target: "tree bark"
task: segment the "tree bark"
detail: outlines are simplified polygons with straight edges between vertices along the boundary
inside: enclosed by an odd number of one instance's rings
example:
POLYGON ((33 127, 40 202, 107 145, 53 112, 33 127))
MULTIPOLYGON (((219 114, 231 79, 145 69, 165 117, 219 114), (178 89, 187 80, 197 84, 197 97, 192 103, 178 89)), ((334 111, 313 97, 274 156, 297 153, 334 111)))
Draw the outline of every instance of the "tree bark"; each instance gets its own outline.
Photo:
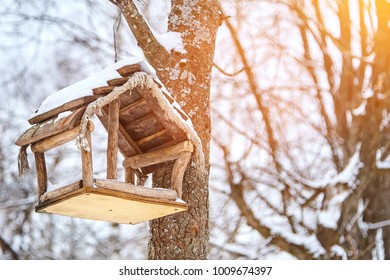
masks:
MULTIPOLYGON (((373 65, 372 87, 374 92, 372 103, 372 112, 367 112, 367 126, 371 125, 375 125, 376 129, 374 134, 369 131, 364 131, 369 144, 369 148, 372 154, 371 165, 372 169, 371 174, 373 173, 375 177, 365 193, 364 197, 368 203, 366 210, 367 214, 368 222, 380 222, 390 219, 390 211, 389 207, 390 195, 390 173, 388 169, 381 171, 377 169, 376 162, 376 151, 380 150, 381 146, 388 142, 387 137, 381 128, 383 120, 383 112, 389 112, 390 107, 387 101, 390 97, 390 52, 388 47, 390 43, 390 29, 388 23, 390 19, 390 4, 383 0, 377 0, 376 2, 378 31, 376 33, 374 49, 376 55, 373 65)), ((390 231, 388 226, 382 229, 382 236, 384 244, 385 259, 390 259, 390 231)))
MULTIPOLYGON (((211 135, 210 108, 209 104, 211 75, 217 29, 219 25, 219 16, 217 0, 172 0, 168 26, 169 31, 180 32, 186 52, 182 53, 172 51, 168 53, 159 43, 153 35, 132 1, 120 1, 113 1, 120 7, 123 14, 146 57, 151 64, 157 70, 157 75, 191 119, 195 129, 201 139, 206 160, 206 174, 199 174, 191 163, 184 174, 183 185, 183 200, 187 202, 189 206, 188 212, 167 216, 150 222, 149 259, 206 259, 208 252, 209 229, 208 218, 209 207, 208 194, 209 147, 211 135)), ((172 170, 172 166, 156 172, 153 176, 153 187, 170 188, 170 174, 172 170)))
MULTIPOLYGON (((199 136, 201 138, 206 159, 206 169, 209 170, 209 147, 211 132, 209 101, 211 75, 216 35, 219 19, 217 5, 215 0, 200 1, 176 0, 172 2, 172 8, 169 19, 169 30, 181 33, 187 54, 171 53, 170 62, 164 70, 160 69, 161 77, 168 89, 190 117, 199 136)), ((190 167, 186 171, 183 181, 183 200, 189 204, 189 211, 151 221, 150 226, 149 259, 207 259, 209 235, 209 227, 208 174, 198 174, 194 168, 190 167)), ((164 170, 154 178, 154 187, 166 187, 171 185, 169 171, 164 170)))

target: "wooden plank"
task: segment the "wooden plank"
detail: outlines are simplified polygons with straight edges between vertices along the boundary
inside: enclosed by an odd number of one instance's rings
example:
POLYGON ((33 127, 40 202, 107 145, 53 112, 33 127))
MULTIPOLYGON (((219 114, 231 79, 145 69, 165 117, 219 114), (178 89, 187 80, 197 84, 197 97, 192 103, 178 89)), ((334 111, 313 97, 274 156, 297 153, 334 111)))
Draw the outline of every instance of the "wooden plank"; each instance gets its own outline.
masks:
POLYGON ((91 133, 89 129, 87 129, 86 134, 85 136, 90 148, 90 152, 83 149, 81 149, 82 166, 82 170, 83 186, 86 187, 93 187, 94 182, 93 181, 93 176, 92 155, 92 150, 91 133))
POLYGON ((107 80, 107 84, 110 86, 121 86, 127 82, 129 78, 128 77, 124 77, 122 78, 118 78, 112 79, 108 81, 107 80))
POLYGON ((131 94, 129 89, 125 93, 121 94, 119 98, 121 103, 121 106, 124 107, 142 98, 142 96, 136 91, 131 91, 131 94))
POLYGON ((138 123, 140 123, 146 120, 153 118, 155 119, 155 115, 152 110, 149 114, 148 112, 147 114, 142 116, 135 120, 134 120, 126 125, 127 126, 125 127, 134 126, 138 123))
MULTIPOLYGON (((163 134, 158 137, 151 140, 140 145, 140 147, 144 153, 149 152, 153 150, 159 150, 157 149, 153 149, 156 147, 160 147, 164 146, 165 143, 170 143, 173 138, 172 139, 171 135, 166 133, 167 134, 163 134)), ((170 146, 171 145, 167 145, 166 147, 170 146)), ((175 140, 174 143, 177 143, 175 140)))
POLYGON ((134 108, 135 107, 139 106, 143 104, 146 104, 146 101, 142 98, 141 98, 136 101, 120 109, 120 111, 121 113, 125 111, 128 111, 134 108))
POLYGON ((170 141, 165 143, 159 146, 156 146, 149 150, 147 151, 150 152, 158 150, 167 148, 175 145, 176 144, 178 143, 174 140, 172 140, 170 141))
POLYGON ((84 113, 85 109, 84 107, 77 109, 71 114, 63 118, 59 119, 52 119, 46 122, 39 124, 35 125, 22 134, 16 142, 16 145, 22 146, 30 144, 39 141, 43 139, 70 129, 79 124, 83 113, 84 113))
POLYGON ((155 114, 159 121, 170 133, 174 139, 178 142, 184 141, 187 138, 185 132, 177 126, 177 124, 167 118, 166 117, 166 113, 162 107, 161 109, 158 99, 151 94, 150 93, 147 89, 144 89, 140 87, 136 87, 136 89, 141 95, 148 103, 148 104, 152 109, 153 113, 155 114))
POLYGON ((135 141, 139 141, 139 140, 164 129, 165 128, 163 124, 161 124, 153 112, 151 112, 129 123, 125 126, 125 128, 129 135, 131 135, 132 139, 135 141))
POLYGON ((185 141, 170 147, 164 149, 138 155, 127 158, 123 161, 123 167, 130 167, 136 169, 151 165, 157 164, 163 162, 174 160, 178 158, 180 153, 184 152, 188 152, 192 153, 194 148, 193 149, 193 144, 189 141, 185 141))
POLYGON ((123 77, 127 77, 136 72, 140 71, 141 69, 140 65, 136 64, 132 65, 127 65, 119 69, 117 69, 117 72, 123 77))
POLYGON ((92 90, 94 95, 105 95, 111 92, 112 92, 112 90, 116 87, 114 86, 104 86, 96 88, 95 88, 92 90))
POLYGON ((75 109, 85 106, 90 103, 94 101, 99 97, 97 96, 85 96, 71 101, 49 111, 45 113, 41 114, 29 119, 28 122, 31 124, 36 124, 47 120, 51 118, 55 117, 59 114, 66 111, 72 111, 75 109))
POLYGON ((120 105, 119 100, 115 100, 109 104, 108 128, 108 132, 107 155, 107 179, 117 179, 117 169, 118 149, 118 145, 119 123, 119 111, 120 105))
POLYGON ((125 182, 128 183, 133 184, 134 186, 135 182, 135 173, 133 169, 131 168, 125 168, 125 182))
POLYGON ((128 124, 141 117, 147 114, 151 113, 151 109, 146 105, 146 102, 136 102, 138 103, 133 105, 135 106, 130 106, 124 110, 121 109, 120 116, 120 121, 124 124, 128 124))
POLYGON ((82 188, 57 198, 55 201, 50 201, 43 203, 36 207, 36 211, 40 213, 49 213, 88 219, 105 221, 109 222, 125 224, 135 224, 176 213, 188 210, 188 205, 184 202, 144 197, 109 189, 97 188, 82 188))
MULTIPOLYGON (((141 152, 140 148, 136 145, 135 141, 133 141, 130 138, 127 134, 126 130, 124 129, 122 125, 119 125, 119 133, 118 144, 120 151, 124 157, 132 156, 141 152), (133 145, 128 142, 132 141, 133 145)), ((103 115, 104 116, 98 116, 98 117, 106 130, 107 132, 108 130, 108 114, 105 109, 104 107, 102 111, 103 115)))
POLYGON ((49 192, 47 192, 44 194, 40 196, 39 203, 45 202, 56 198, 69 193, 80 188, 81 186, 81 181, 76 181, 76 182, 69 184, 65 186, 49 192))
POLYGON ((142 153, 142 150, 140 148, 132 138, 124 127, 124 126, 120 124, 119 129, 120 132, 126 140, 128 145, 134 150, 136 154, 138 154, 142 153))
POLYGON ((52 136, 39 141, 35 143, 31 146, 31 150, 35 153, 39 152, 43 153, 68 142, 74 140, 78 136, 80 128, 80 125, 77 126, 71 129, 52 136))
POLYGON ((160 136, 169 132, 165 129, 162 130, 157 132, 153 134, 148 136, 141 139, 136 142, 138 146, 139 145, 140 146, 160 136))
POLYGON ((176 200, 177 196, 176 190, 168 189, 155 189, 146 187, 138 186, 131 184, 118 181, 110 180, 101 180, 97 179, 95 182, 96 186, 99 188, 109 189, 118 191, 139 196, 159 199, 166 200, 176 200))
POLYGON ((44 153, 34 153, 36 167, 36 171, 38 188, 38 202, 40 198, 47 190, 47 174, 45 158, 44 153))
POLYGON ((178 195, 178 198, 182 198, 182 186, 184 173, 191 158, 192 153, 190 152, 181 152, 180 155, 175 162, 172 173, 171 178, 171 185, 178 195))

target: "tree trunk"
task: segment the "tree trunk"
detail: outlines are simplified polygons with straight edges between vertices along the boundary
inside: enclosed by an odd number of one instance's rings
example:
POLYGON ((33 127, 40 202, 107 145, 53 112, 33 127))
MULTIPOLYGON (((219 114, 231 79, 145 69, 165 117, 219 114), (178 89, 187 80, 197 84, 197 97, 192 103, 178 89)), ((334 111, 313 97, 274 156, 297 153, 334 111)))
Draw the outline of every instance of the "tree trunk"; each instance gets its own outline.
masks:
MULTIPOLYGON (((206 162, 206 173, 200 174, 190 162, 183 180, 183 200, 187 202, 189 206, 188 212, 173 215, 155 220, 150 221, 149 259, 206 259, 208 250, 207 246, 209 237, 208 213, 209 211, 208 192, 209 150, 211 132, 209 104, 211 75, 217 29, 219 25, 219 14, 216 0, 172 0, 168 26, 169 31, 180 32, 186 53, 172 51, 168 53, 158 42, 132 1, 116 0, 115 4, 120 8, 129 26, 148 60, 156 70, 158 76, 191 119, 195 129, 202 141, 206 162)), ((153 174, 153 186, 160 188, 171 188, 170 175, 173 167, 168 167, 153 174)))
MULTIPOLYGON (((184 175, 183 184, 183 200, 187 202, 189 206, 188 212, 173 215, 155 220, 150 222, 149 259, 206 259, 209 234, 208 216, 209 208, 208 196, 209 160, 211 128, 210 123, 210 85, 216 35, 219 24, 219 16, 217 0, 172 0, 168 26, 169 31, 180 32, 186 52, 182 53, 173 51, 169 53, 158 42, 132 1, 117 0, 112 2, 119 7, 139 45, 142 49, 149 62, 157 71, 157 75, 190 118, 202 142, 206 163, 206 174, 198 173, 191 162, 184 175)), ((170 188, 170 174, 172 170, 172 166, 156 172, 153 176, 153 186, 160 188, 170 188)))
MULTIPOLYGON (((172 2, 172 8, 169 19, 169 30, 181 33, 187 54, 171 53, 170 61, 166 71, 160 71, 164 83, 175 98, 190 117, 203 144, 203 152, 205 153, 207 174, 198 174, 190 163, 183 180, 183 200, 189 204, 189 210, 186 212, 150 221, 149 259, 207 259, 209 234, 208 214, 209 210, 208 193, 209 148, 211 132, 209 101, 211 74, 215 42, 218 25, 218 12, 216 1, 197 1, 180 0, 172 2)), ((171 167, 162 171, 154 176, 154 187, 169 187, 171 167)))
MULTIPOLYGON (((376 33, 374 50, 376 55, 373 65, 372 87, 374 92, 373 101, 369 100, 373 103, 371 112, 367 112, 367 126, 371 125, 376 127, 375 134, 368 130, 364 130, 365 138, 369 139, 369 148, 373 154, 372 155, 371 164, 372 168, 371 173, 374 173, 375 179, 371 181, 364 198, 368 201, 366 210, 367 214, 365 218, 369 222, 382 222, 390 219, 390 211, 389 207, 390 197, 390 176, 389 169, 383 170, 378 170, 376 165, 377 159, 376 151, 382 150, 381 147, 385 146, 388 141, 386 133, 382 127, 384 111, 389 113, 390 105, 388 101, 390 97, 390 52, 388 47, 390 43, 390 28, 388 24, 390 17, 390 4, 383 0, 377 0, 376 2, 378 31, 376 33)), ((385 259, 390 259, 390 231, 388 226, 383 228, 382 234, 384 245, 385 259)))

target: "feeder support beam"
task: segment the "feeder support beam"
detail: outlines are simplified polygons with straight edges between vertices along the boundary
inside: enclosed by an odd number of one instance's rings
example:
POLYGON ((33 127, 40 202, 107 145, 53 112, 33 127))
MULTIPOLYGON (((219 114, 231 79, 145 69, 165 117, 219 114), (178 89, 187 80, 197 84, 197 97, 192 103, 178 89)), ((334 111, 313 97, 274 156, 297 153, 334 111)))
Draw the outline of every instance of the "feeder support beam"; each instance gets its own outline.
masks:
POLYGON ((42 194, 46 193, 47 189, 47 174, 45 158, 44 153, 34 153, 35 161, 36 165, 36 169, 38 188, 38 202, 42 194))
POLYGON ((118 143, 119 121, 119 116, 120 104, 118 98, 109 104, 109 109, 108 132, 107 156, 107 179, 111 179, 116 180, 117 178, 117 170, 118 148, 118 143))
POLYGON ((85 134, 85 138, 89 146, 89 151, 85 150, 86 149, 81 149, 82 164, 82 168, 83 186, 92 188, 94 184, 93 183, 93 176, 92 155, 92 150, 91 135, 91 131, 89 125, 88 126, 87 130, 85 134))
POLYGON ((189 162, 191 158, 192 153, 190 152, 181 152, 174 165, 171 177, 171 183, 172 189, 176 191, 178 198, 182 199, 182 186, 184 173, 189 162))
POLYGON ((194 149, 193 144, 189 141, 184 141, 173 146, 163 149, 141 154, 127 158, 123 162, 123 167, 130 167, 134 169, 142 168, 148 166, 160 163, 174 160, 178 158, 180 153, 184 152, 188 152, 192 153, 194 149))

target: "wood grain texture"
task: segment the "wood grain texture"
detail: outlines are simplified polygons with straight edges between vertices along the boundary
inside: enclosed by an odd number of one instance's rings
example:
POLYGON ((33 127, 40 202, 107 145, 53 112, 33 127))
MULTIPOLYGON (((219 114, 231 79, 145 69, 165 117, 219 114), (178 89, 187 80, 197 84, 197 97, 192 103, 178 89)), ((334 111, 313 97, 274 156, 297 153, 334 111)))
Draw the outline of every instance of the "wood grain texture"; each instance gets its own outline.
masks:
POLYGON ((163 162, 170 161, 174 160, 178 158, 180 153, 184 152, 188 152, 192 153, 194 148, 190 141, 185 141, 171 147, 147 153, 142 154, 127 158, 123 162, 123 167, 130 167, 136 169, 155 164, 163 162))
POLYGON ((107 80, 107 84, 110 86, 121 86, 125 84, 128 80, 128 77, 124 77, 122 78, 118 78, 112 79, 108 81, 107 80))
POLYGON ((127 77, 136 72, 140 71, 141 69, 140 65, 136 64, 132 65, 127 65, 119 69, 117 69, 117 72, 123 77, 127 77))
POLYGON ((184 131, 178 127, 175 123, 166 117, 166 112, 160 107, 158 99, 154 96, 146 89, 142 89, 141 87, 137 87, 136 89, 140 94, 148 103, 149 107, 150 107, 160 123, 168 130, 173 138, 178 142, 184 141, 187 137, 184 131))
POLYGON ((83 186, 86 187, 93 187, 93 175, 92 154, 92 148, 91 137, 91 133, 89 129, 88 128, 85 136, 90 148, 90 152, 83 149, 81 149, 82 166, 82 170, 83 186))
POLYGON ((92 91, 94 95, 105 95, 111 92, 115 87, 116 86, 101 86, 103 87, 94 88, 92 91))
POLYGON ((36 168, 37 181, 38 187, 38 202, 40 198, 47 190, 47 174, 45 157, 44 153, 34 153, 36 168))
POLYGON ((135 224, 172 214, 188 210, 188 206, 185 202, 144 197, 111 189, 97 188, 85 188, 85 187, 60 196, 55 199, 41 203, 35 210, 40 213, 49 213, 81 218, 125 224, 135 224))
POLYGON ((119 114, 120 104, 118 99, 109 104, 108 127, 108 132, 107 155, 107 179, 117 179, 117 170, 118 148, 119 126, 119 114))
POLYGON ((43 123, 37 124, 32 127, 22 134, 18 139, 15 144, 21 146, 27 145, 41 140, 46 138, 60 133, 67 130, 71 129, 80 123, 81 118, 84 111, 85 111, 85 107, 81 107, 83 108, 76 109, 69 115, 65 117, 58 119, 52 119, 47 121, 43 123))
MULTIPOLYGON (((125 157, 137 154, 142 152, 135 142, 131 138, 128 134, 125 128, 120 124, 119 127, 118 146, 119 144, 120 151, 125 157)), ((99 119, 103 125, 107 132, 108 130, 108 112, 104 109, 102 110, 103 116, 99 116, 99 119)))
POLYGON ((48 201, 56 198, 69 193, 78 189, 81 187, 81 181, 77 181, 68 185, 49 192, 47 192, 41 195, 39 199, 39 201, 40 203, 48 201))
POLYGON ((90 103, 94 101, 99 97, 97 96, 85 96, 71 101, 49 111, 29 119, 28 122, 31 124, 36 124, 47 120, 51 118, 55 117, 59 114, 66 111, 72 111, 75 109, 85 106, 90 103))
POLYGON ((66 143, 75 139, 76 139, 80 129, 79 125, 71 129, 52 136, 39 141, 35 143, 31 146, 31 150, 35 153, 39 152, 43 153, 66 143))
POLYGON ((177 196, 176 190, 168 189, 157 189, 140 186, 113 180, 107 180, 95 179, 95 183, 98 188, 110 189, 143 197, 153 198, 167 200, 176 200, 177 196))
POLYGON ((182 199, 182 191, 183 179, 184 173, 191 158, 192 153, 190 152, 184 151, 186 152, 181 152, 179 156, 176 160, 174 164, 172 173, 171 178, 171 183, 172 189, 176 191, 178 198, 182 199))
POLYGON ((134 186, 135 182, 135 173, 133 169, 128 167, 126 168, 125 169, 125 182, 128 183, 133 184, 134 186))
POLYGON ((136 142, 138 146, 140 146, 144 145, 144 144, 156 139, 157 138, 163 135, 168 134, 168 131, 165 129, 162 130, 157 132, 140 139, 136 142))

